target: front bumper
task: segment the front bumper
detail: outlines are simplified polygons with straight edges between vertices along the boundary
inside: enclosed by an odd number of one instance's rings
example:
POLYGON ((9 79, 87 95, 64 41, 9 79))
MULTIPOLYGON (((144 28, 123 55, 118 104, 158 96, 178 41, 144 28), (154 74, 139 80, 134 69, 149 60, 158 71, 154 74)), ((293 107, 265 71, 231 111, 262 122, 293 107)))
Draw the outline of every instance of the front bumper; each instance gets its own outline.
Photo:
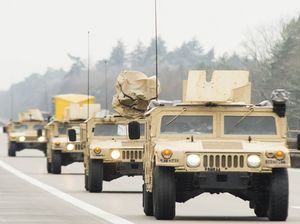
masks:
POLYGON ((271 172, 273 168, 290 168, 290 158, 289 154, 286 154, 285 158, 281 160, 266 158, 263 153, 253 152, 190 152, 185 152, 184 155, 178 156, 178 158, 163 159, 161 156, 157 156, 156 165, 159 166, 164 166, 175 167, 176 172, 247 172, 254 173, 271 172), (189 154, 197 154, 200 158, 200 165, 196 167, 189 167, 186 161, 189 154), (261 160, 261 165, 257 167, 249 167, 247 160, 248 156, 253 154, 259 156, 261 160))

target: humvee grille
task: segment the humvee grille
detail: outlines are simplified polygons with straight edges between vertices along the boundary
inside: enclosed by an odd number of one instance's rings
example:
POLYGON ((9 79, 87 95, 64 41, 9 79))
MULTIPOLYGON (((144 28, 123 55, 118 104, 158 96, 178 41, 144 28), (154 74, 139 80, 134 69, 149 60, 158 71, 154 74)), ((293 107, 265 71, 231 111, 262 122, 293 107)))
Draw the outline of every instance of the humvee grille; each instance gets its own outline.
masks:
POLYGON ((243 168, 245 164, 245 156, 243 155, 235 155, 221 154, 219 155, 204 155, 203 158, 203 164, 204 168, 243 168))
POLYGON ((37 137, 35 136, 26 136, 26 140, 24 141, 37 141, 37 137))
POLYGON ((143 156, 143 150, 123 150, 122 153, 122 159, 127 160, 142 160, 143 156))
POLYGON ((75 144, 75 150, 81 150, 81 144, 75 144))

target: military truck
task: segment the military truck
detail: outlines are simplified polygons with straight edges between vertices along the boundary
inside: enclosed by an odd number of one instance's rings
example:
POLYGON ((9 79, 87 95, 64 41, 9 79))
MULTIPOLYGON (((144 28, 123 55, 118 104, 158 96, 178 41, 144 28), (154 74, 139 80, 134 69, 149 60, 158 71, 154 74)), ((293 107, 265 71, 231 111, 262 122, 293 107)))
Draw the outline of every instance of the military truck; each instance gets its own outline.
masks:
POLYGON ((87 119, 88 115, 88 111, 87 106, 89 101, 90 110, 89 113, 95 112, 95 110, 100 111, 100 105, 94 104, 95 100, 94 96, 81 95, 75 94, 66 94, 64 95, 60 95, 53 97, 53 104, 55 109, 54 114, 54 120, 49 123, 46 128, 47 138, 48 136, 49 141, 47 145, 47 159, 46 164, 48 173, 59 174, 61 173, 61 166, 66 166, 75 162, 83 162, 83 150, 81 146, 80 139, 80 129, 79 125, 87 119), (69 128, 75 130, 77 136, 77 141, 70 142, 68 138, 68 132, 69 128))
POLYGON ((31 109, 26 112, 19 113, 19 121, 10 121, 7 126, 3 128, 3 132, 8 134, 8 156, 15 157, 17 151, 21 151, 25 149, 37 149, 41 151, 46 155, 47 138, 45 137, 45 133, 44 128, 47 123, 44 119, 41 113, 38 109, 31 109))
MULTIPOLYGON (((244 200, 249 201, 250 208, 253 208, 257 217, 267 217, 273 221, 281 221, 286 220, 288 213, 288 197, 289 193, 287 168, 290 167, 290 156, 286 144, 287 122, 285 111, 285 105, 286 99, 278 94, 273 97, 271 106, 257 105, 250 104, 251 83, 247 80, 250 74, 246 71, 214 71, 210 82, 206 81, 206 71, 190 71, 184 86, 184 98, 182 103, 175 106, 158 106, 145 113, 146 119, 146 138, 144 164, 143 206, 145 214, 160 220, 169 220, 174 219, 176 202, 184 202, 201 194, 207 192, 212 194, 229 193, 244 200)), ((137 123, 130 123, 130 135, 136 137, 140 134, 137 123)))
MULTIPOLYGON (((94 192, 102 192, 103 186, 103 181, 111 181, 123 176, 131 176, 142 175, 143 165, 142 165, 144 141, 144 137, 138 140, 130 141, 128 135, 128 123, 130 120, 118 115, 110 115, 103 117, 92 117, 83 124, 81 126, 81 140, 84 150, 85 188, 87 191, 94 192)), ((142 137, 144 132, 142 130, 142 137)))
POLYGON ((123 176, 128 176, 143 175, 142 162, 144 150, 144 129, 141 125, 141 138, 136 140, 130 141, 128 133, 128 122, 138 121, 143 125, 143 114, 146 110, 148 105, 155 95, 155 79, 152 77, 148 77, 143 73, 135 71, 125 71, 118 75, 116 86, 116 93, 113 99, 113 108, 118 114, 90 118, 85 123, 81 125, 81 139, 84 150, 85 184, 85 189, 91 192, 102 192, 103 188, 103 181, 110 181, 123 176))

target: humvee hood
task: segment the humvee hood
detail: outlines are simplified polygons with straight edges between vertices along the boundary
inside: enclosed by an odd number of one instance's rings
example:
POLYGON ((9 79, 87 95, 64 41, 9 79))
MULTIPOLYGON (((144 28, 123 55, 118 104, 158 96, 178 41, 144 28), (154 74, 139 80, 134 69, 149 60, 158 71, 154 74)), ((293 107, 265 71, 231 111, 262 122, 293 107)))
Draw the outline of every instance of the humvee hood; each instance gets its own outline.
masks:
POLYGON ((91 140, 91 145, 100 147, 101 148, 138 148, 143 148, 143 143, 139 142, 132 142, 121 140, 112 141, 112 140, 103 141, 97 140, 93 140, 92 142, 91 140))
POLYGON ((253 141, 249 143, 248 141, 228 141, 224 140, 220 141, 207 140, 203 141, 199 140, 194 140, 192 143, 191 140, 178 140, 176 141, 160 140, 156 141, 155 148, 157 150, 170 149, 174 151, 218 151, 222 150, 227 151, 236 151, 243 150, 247 151, 278 150, 287 150, 284 142, 271 142, 253 141))
POLYGON ((68 141, 68 138, 66 137, 55 137, 55 139, 54 137, 52 141, 55 142, 59 142, 63 143, 68 141))

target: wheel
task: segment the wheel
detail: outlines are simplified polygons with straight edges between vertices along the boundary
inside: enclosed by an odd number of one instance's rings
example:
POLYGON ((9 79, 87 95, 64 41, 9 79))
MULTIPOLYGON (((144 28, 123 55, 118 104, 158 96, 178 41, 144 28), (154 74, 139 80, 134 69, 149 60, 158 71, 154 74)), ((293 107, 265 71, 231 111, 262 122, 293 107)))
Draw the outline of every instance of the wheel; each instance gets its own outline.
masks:
POLYGON ((85 186, 85 190, 88 191, 89 190, 88 185, 88 177, 85 172, 84 176, 85 186))
POLYGON ((143 184, 143 202, 144 212, 146 216, 153 216, 153 198, 152 193, 146 191, 146 184, 143 184))
POLYGON ((175 203, 176 197, 175 176, 174 169, 169 167, 155 167, 154 171, 153 184, 153 208, 154 216, 159 220, 172 220, 175 216, 175 203))
POLYGON ((96 160, 90 159, 89 162, 88 181, 88 190, 91 192, 102 192, 103 184, 103 160, 96 160))
POLYGON ((61 172, 61 164, 62 160, 61 156, 61 152, 56 150, 53 150, 52 153, 52 161, 51 165, 52 173, 55 174, 60 174, 61 172))
POLYGON ((267 217, 268 215, 268 203, 266 202, 260 201, 262 202, 256 202, 255 206, 254 211, 257 217, 267 217))
POLYGON ((47 172, 49 173, 53 172, 52 171, 51 167, 52 169, 51 165, 52 167, 51 162, 48 161, 48 159, 46 159, 47 165, 47 172))
POLYGON ((47 149, 46 148, 42 150, 44 154, 45 157, 47 157, 47 149))
POLYGON ((278 169, 273 169, 270 186, 269 195, 269 204, 268 217, 270 221, 284 221, 287 219, 288 213, 289 184, 288 177, 287 169, 285 168, 276 168, 278 169))
POLYGON ((16 155, 17 148, 17 144, 14 142, 10 142, 9 145, 8 152, 8 156, 11 157, 15 157, 16 155))

